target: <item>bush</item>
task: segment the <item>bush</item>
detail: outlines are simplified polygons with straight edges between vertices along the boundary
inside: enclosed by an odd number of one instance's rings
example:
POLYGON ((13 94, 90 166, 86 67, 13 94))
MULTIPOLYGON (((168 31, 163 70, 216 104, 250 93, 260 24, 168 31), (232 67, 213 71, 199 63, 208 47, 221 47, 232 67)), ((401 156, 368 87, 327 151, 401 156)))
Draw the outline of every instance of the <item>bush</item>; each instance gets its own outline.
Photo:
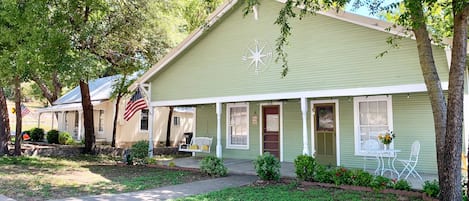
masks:
POLYGON ((53 130, 49 130, 46 137, 48 142, 52 144, 59 144, 59 139, 58 141, 59 135, 59 131, 54 129, 53 130))
POLYGON ((214 156, 208 156, 204 158, 203 158, 200 164, 200 170, 201 172, 210 176, 217 177, 222 176, 226 176, 227 174, 227 168, 224 166, 223 161, 223 160, 218 158, 214 156))
POLYGON ((334 174, 333 170, 330 170, 326 168, 326 167, 322 165, 318 165, 316 168, 316 179, 318 182, 327 183, 334 183, 334 174))
POLYGON ((411 186, 410 185, 406 180, 401 179, 399 180, 398 180, 394 183, 393 188, 399 190, 407 190, 407 191, 411 190, 411 186))
POLYGON ((59 132, 58 140, 59 144, 67 145, 71 145, 74 144, 74 141, 71 135, 67 132, 59 132))
POLYGON ((144 164, 146 160, 144 160, 148 157, 149 145, 148 141, 139 141, 132 145, 131 150, 131 156, 135 162, 135 163, 140 164, 144 164))
POLYGON ((32 141, 38 142, 39 141, 43 141, 44 137, 44 129, 40 128, 34 128, 30 130, 30 133, 32 141))
POLYGON ((392 184, 391 179, 388 178, 383 176, 376 176, 371 184, 371 187, 376 190, 381 190, 390 187, 392 187, 392 184))
POLYGON ((351 184, 351 172, 347 169, 343 167, 337 167, 333 170, 334 175, 333 180, 335 185, 347 184, 351 184))
POLYGON ((364 186, 368 187, 372 185, 371 184, 374 178, 374 176, 368 172, 361 169, 356 169, 351 171, 350 172, 350 183, 348 184, 359 186, 364 186))
POLYGON ((315 160, 312 156, 304 155, 299 155, 294 161, 295 168, 295 172, 298 178, 305 181, 314 181, 315 179, 316 168, 317 164, 315 160))
POLYGON ((254 161, 254 165, 256 170, 257 175, 263 180, 273 180, 278 181, 280 178, 280 163, 278 159, 274 156, 268 152, 267 152, 257 158, 258 159, 254 161))
POLYGON ((434 181, 425 181, 423 187, 423 191, 429 196, 434 198, 438 198, 440 189, 439 188, 439 184, 437 180, 432 180, 434 181))

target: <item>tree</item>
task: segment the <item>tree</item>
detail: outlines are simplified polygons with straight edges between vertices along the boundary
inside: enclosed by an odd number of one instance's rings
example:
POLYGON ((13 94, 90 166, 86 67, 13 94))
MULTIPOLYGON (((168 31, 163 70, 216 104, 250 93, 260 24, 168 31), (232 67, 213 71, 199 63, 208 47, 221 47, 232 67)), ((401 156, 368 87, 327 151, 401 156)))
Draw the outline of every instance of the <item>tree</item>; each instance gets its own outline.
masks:
MULTIPOLYGON (((399 6, 404 9, 400 13, 396 13, 398 17, 397 23, 409 29, 415 37, 423 77, 426 85, 432 108, 434 120, 440 193, 440 200, 462 200, 461 187, 461 175, 460 171, 461 163, 463 103, 464 76, 466 68, 467 20, 469 13, 469 2, 465 1, 407 0, 387 6, 383 6, 383 1, 375 1, 353 0, 354 4, 359 6, 364 5, 368 6, 373 14, 380 10, 392 11, 399 6), (453 39, 451 45, 451 60, 449 77, 448 96, 446 101, 434 60, 432 50, 432 40, 439 39, 429 37, 437 34, 435 27, 429 26, 429 22, 433 25, 449 24, 452 28, 450 32, 453 39), (438 7, 450 12, 434 12, 438 7), (441 15, 449 16, 449 18, 441 18, 441 15)), ((276 42, 277 59, 283 62, 282 76, 286 76, 288 71, 288 59, 284 48, 288 43, 288 38, 291 34, 290 19, 298 16, 300 19, 309 13, 314 13, 320 10, 336 7, 343 7, 351 0, 316 1, 306 0, 287 0, 274 23, 280 26, 280 35, 276 42)), ((252 12, 254 6, 260 6, 259 0, 246 0, 245 14, 252 12)))
POLYGON ((5 94, 3 89, 4 88, 0 87, 0 156, 2 156, 9 153, 8 145, 10 138, 10 129, 8 112, 5 94))

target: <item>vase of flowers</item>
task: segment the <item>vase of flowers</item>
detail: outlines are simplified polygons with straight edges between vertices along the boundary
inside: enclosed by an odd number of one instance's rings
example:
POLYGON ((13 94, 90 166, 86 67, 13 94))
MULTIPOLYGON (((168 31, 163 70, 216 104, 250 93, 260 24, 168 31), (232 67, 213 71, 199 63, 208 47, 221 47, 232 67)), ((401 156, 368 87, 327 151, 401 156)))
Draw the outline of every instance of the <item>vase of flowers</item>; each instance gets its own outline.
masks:
POLYGON ((384 147, 385 150, 389 149, 389 146, 392 142, 395 137, 395 133, 394 135, 393 131, 386 131, 386 132, 382 134, 380 133, 378 136, 379 141, 383 143, 384 147))

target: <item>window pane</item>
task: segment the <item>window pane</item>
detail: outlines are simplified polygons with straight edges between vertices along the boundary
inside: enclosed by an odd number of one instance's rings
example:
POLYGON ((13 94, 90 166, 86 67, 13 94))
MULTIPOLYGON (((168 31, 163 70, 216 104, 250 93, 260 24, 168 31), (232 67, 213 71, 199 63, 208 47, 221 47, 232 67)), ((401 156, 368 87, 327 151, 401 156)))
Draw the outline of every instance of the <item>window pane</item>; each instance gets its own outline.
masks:
POLYGON ((141 115, 140 130, 148 130, 148 115, 149 111, 144 109, 144 110, 141 111, 141 115))
POLYGON ((374 140, 378 141, 378 134, 389 129, 388 120, 387 106, 388 102, 386 101, 362 101, 364 102, 359 102, 358 106, 359 116, 358 114, 359 122, 359 136, 358 136, 360 140, 358 145, 360 151, 366 150, 368 148, 364 145, 370 140, 374 140))
POLYGON ((231 145, 247 145, 248 126, 247 124, 248 116, 247 111, 247 107, 243 106, 238 106, 240 107, 231 107, 229 113, 230 111, 230 120, 229 124, 230 126, 229 137, 231 141, 231 145))

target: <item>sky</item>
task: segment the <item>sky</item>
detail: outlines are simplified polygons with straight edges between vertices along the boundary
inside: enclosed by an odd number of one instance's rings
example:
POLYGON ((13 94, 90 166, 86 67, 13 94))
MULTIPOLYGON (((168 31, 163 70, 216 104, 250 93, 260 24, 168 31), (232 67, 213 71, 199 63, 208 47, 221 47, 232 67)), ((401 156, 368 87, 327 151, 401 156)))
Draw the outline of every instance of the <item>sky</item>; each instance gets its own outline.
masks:
MULTIPOLYGON (((348 12, 349 12, 365 16, 378 19, 378 16, 373 16, 368 14, 370 13, 367 7, 364 6, 354 10, 352 3, 355 1, 353 0, 348 4, 347 5, 345 10, 348 12)), ((402 0, 384 0, 384 1, 383 5, 387 5, 394 2, 398 2, 402 0)))

